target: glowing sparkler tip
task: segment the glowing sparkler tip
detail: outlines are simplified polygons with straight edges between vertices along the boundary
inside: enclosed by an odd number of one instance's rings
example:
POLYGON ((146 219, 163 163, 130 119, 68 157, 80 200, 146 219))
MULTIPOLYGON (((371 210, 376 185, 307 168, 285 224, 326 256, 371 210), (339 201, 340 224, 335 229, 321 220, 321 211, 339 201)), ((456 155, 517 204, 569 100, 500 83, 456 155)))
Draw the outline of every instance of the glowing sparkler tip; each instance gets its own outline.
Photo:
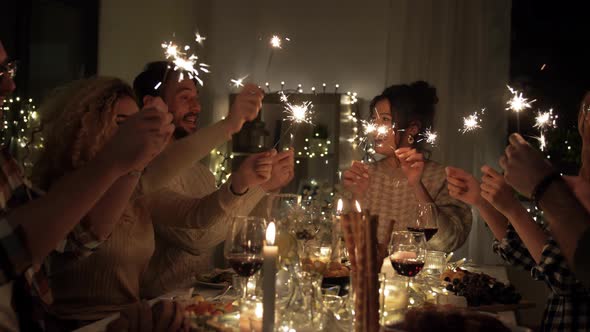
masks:
POLYGON ((432 146, 436 145, 436 140, 437 142, 438 135, 436 132, 432 131, 432 128, 428 127, 423 134, 421 134, 419 135, 423 137, 417 142, 423 141, 427 141, 425 142, 432 145, 432 146))
POLYGON ((553 114, 553 109, 549 109, 551 110, 544 112, 538 111, 536 116, 535 118, 535 122, 534 127, 538 128, 540 130, 544 130, 550 128, 555 128, 556 126, 556 121, 558 116, 553 114))
POLYGON ((312 124, 311 116, 313 105, 311 101, 306 101, 298 105, 294 105, 288 101, 288 97, 281 91, 279 93, 281 102, 285 103, 284 107, 288 119, 295 123, 305 123, 312 124))
POLYGON ((278 35, 273 35, 271 38, 270 43, 273 48, 282 48, 282 41, 281 37, 277 36, 278 35))
POLYGON ((196 33, 195 36, 195 41, 200 44, 202 45, 204 40, 208 39, 206 37, 201 35, 198 33, 196 33))
POLYGON ((531 104, 537 100, 533 100, 529 101, 528 99, 523 97, 523 93, 516 90, 507 85, 507 87, 513 96, 512 97, 507 103, 508 107, 507 106, 506 110, 511 110, 517 113, 518 113, 526 109, 531 108, 531 104))
MULTIPOLYGON (((209 74, 208 65, 197 61, 198 57, 194 54, 189 55, 183 51, 179 50, 179 47, 171 41, 160 44, 165 51, 165 55, 166 59, 170 59, 174 66, 173 71, 181 71, 178 78, 179 82, 183 80, 186 74, 190 80, 195 78, 202 87, 203 82, 199 76, 201 70, 209 74)), ((190 47, 186 45, 183 50, 187 51, 190 47)))
POLYGON ((475 130, 481 128, 481 124, 482 120, 479 115, 479 113, 484 114, 485 110, 485 108, 478 112, 477 111, 470 115, 466 117, 463 117, 463 128, 458 130, 464 134, 475 130))

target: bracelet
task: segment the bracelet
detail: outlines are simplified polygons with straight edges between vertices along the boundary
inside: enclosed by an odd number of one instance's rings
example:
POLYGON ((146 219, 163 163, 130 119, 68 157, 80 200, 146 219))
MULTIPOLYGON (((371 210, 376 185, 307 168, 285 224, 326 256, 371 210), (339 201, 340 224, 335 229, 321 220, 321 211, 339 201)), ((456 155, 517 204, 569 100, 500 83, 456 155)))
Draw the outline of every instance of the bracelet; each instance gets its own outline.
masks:
POLYGON ((249 188, 247 188, 245 192, 241 193, 236 193, 233 188, 231 184, 230 183, 229 189, 232 194, 236 196, 242 196, 246 194, 247 192, 248 194, 249 188))
POLYGON ((531 199, 536 207, 540 210, 539 202, 542 197, 550 185, 552 183, 557 180, 562 180, 561 175, 557 172, 553 172, 542 179, 535 187, 531 196, 531 199))

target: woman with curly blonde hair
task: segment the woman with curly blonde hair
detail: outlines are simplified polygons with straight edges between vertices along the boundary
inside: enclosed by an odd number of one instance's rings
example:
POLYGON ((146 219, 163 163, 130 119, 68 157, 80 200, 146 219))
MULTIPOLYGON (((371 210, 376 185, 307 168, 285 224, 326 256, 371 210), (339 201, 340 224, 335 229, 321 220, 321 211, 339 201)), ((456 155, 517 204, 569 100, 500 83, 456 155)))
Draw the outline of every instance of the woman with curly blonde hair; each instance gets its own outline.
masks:
MULTIPOLYGON (((143 169, 139 169, 120 178, 93 208, 70 235, 65 249, 74 247, 81 250, 52 255, 50 259, 50 285, 54 294, 53 313, 60 319, 81 322, 97 320, 124 309, 140 300, 140 281, 154 250, 155 243, 152 220, 144 205, 146 199, 167 179, 174 175, 169 161, 176 161, 175 154, 182 153, 183 157, 194 152, 176 148, 171 144, 150 165, 142 177, 143 169)), ((94 78, 73 83, 62 89, 39 110, 45 125, 46 149, 34 169, 34 176, 43 188, 50 188, 53 181, 92 160, 126 118, 139 111, 129 85, 117 79, 107 78, 94 78)), ((244 164, 248 166, 250 177, 248 185, 255 186, 269 179, 272 166, 272 153, 262 153, 247 158, 244 164)), ((152 98, 140 113, 156 108, 161 111, 152 112, 149 116, 166 116, 167 122, 171 121, 170 114, 163 111, 167 109, 160 98, 152 98)), ((200 226, 195 220, 177 221, 173 226, 190 228, 200 226)), ((207 153, 211 148, 205 144, 207 153)))

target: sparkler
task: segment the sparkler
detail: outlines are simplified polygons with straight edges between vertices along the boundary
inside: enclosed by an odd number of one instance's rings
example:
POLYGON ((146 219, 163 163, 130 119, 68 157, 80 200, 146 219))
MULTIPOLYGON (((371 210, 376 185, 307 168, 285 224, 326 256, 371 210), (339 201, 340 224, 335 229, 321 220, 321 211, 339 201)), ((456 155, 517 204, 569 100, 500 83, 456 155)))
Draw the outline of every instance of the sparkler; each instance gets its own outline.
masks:
MULTIPOLYGON (((287 96, 281 91, 279 93, 280 99, 284 104, 284 113, 286 114, 285 118, 291 121, 291 124, 275 144, 272 148, 275 148, 286 134, 291 130, 294 124, 298 124, 303 123, 313 124, 311 118, 313 105, 311 101, 305 101, 300 104, 296 104, 290 103, 287 96)), ((291 142, 295 141, 294 140, 294 134, 291 134, 291 142)))
POLYGON ((485 111, 484 107, 481 111, 477 111, 470 115, 466 117, 463 117, 463 128, 459 129, 459 132, 462 132, 462 134, 473 131, 477 129, 481 128, 481 124, 483 120, 481 119, 480 114, 483 115, 485 111))
MULTIPOLYGON (((174 66, 173 70, 181 72, 178 78, 179 82, 183 80, 185 74, 191 79, 196 79, 202 87, 203 86, 203 82, 200 77, 200 72, 210 73, 207 64, 198 62, 198 57, 194 54, 188 55, 187 51, 191 48, 187 44, 182 51, 178 46, 171 41, 170 42, 160 44, 165 51, 165 55, 166 59, 170 59, 174 66)), ((161 82, 155 86, 155 90, 161 86, 161 82)))
POLYGON ((244 86, 243 81, 249 76, 247 75, 241 78, 233 79, 230 80, 230 81, 233 85, 233 87, 237 88, 242 87, 244 86))
POLYGON ((207 38, 201 35, 197 32, 195 35, 195 40, 198 44, 203 45, 203 41, 207 39, 207 38))
POLYGON ((558 115, 554 115, 553 113, 553 109, 549 109, 551 110, 544 112, 538 111, 536 116, 535 119, 535 123, 534 127, 538 128, 540 131, 545 130, 549 128, 555 128, 556 126, 556 121, 558 117, 558 115))
POLYGON ((266 69, 266 74, 267 78, 271 65, 273 57, 274 51, 276 49, 282 49, 283 41, 290 41, 290 39, 286 37, 284 39, 278 35, 273 35, 270 40, 270 43, 269 41, 271 47, 269 56, 266 69))
POLYGON ((426 128, 424 133, 421 133, 419 134, 422 138, 418 140, 418 142, 425 141, 429 144, 435 147, 438 136, 439 135, 435 132, 431 130, 433 129, 429 127, 430 128, 426 128))
POLYGON ((546 138, 543 132, 542 131, 538 137, 532 137, 534 138, 539 142, 540 148, 541 151, 545 151, 545 149, 547 146, 546 138))
POLYGON ((285 113, 287 114, 286 118, 290 120, 294 123, 305 123, 312 124, 311 117, 313 105, 311 101, 305 101, 302 103, 297 105, 289 102, 287 97, 284 93, 280 92, 280 100, 285 104, 284 107, 285 113))
POLYGON ((507 106, 506 110, 511 110, 517 113, 518 113, 526 109, 531 108, 531 104, 537 100, 533 100, 529 101, 528 99, 523 97, 523 93, 511 88, 511 87, 507 85, 507 87, 512 94, 514 96, 507 102, 508 108, 507 106))
POLYGON ((523 97, 523 93, 516 90, 507 85, 507 87, 512 94, 512 98, 507 102, 508 108, 507 106, 506 110, 511 110, 516 113, 517 123, 517 132, 520 132, 520 125, 519 116, 520 112, 532 107, 531 104, 537 100, 535 99, 530 101, 526 98, 523 97))

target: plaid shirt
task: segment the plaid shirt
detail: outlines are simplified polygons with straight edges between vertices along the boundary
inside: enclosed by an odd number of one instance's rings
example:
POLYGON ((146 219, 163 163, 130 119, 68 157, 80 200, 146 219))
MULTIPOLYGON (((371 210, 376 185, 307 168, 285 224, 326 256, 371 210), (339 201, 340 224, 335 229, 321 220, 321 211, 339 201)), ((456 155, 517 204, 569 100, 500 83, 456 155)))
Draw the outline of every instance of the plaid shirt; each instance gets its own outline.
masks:
POLYGON ((590 293, 580 284, 567 264, 556 242, 550 237, 542 250, 540 264, 536 263, 513 227, 509 225, 505 238, 500 241, 495 241, 492 249, 511 265, 522 267, 530 272, 534 280, 543 280, 552 291, 548 299, 543 318, 542 331, 583 331, 590 330, 590 293))
MULTIPOLYGON (((12 224, 4 217, 10 209, 23 205, 42 195, 41 191, 34 189, 30 182, 25 178, 24 173, 17 161, 13 159, 7 149, 2 149, 0 153, 0 286, 19 278, 25 278, 35 306, 40 306, 44 309, 52 303, 53 299, 47 276, 48 272, 48 263, 36 268, 32 266, 32 259, 29 251, 25 243, 25 236, 21 226, 12 224)), ((79 223, 58 248, 57 251, 75 258, 83 258, 94 252, 101 242, 88 230, 79 223)), ((32 317, 31 318, 39 321, 40 317, 32 317)))

